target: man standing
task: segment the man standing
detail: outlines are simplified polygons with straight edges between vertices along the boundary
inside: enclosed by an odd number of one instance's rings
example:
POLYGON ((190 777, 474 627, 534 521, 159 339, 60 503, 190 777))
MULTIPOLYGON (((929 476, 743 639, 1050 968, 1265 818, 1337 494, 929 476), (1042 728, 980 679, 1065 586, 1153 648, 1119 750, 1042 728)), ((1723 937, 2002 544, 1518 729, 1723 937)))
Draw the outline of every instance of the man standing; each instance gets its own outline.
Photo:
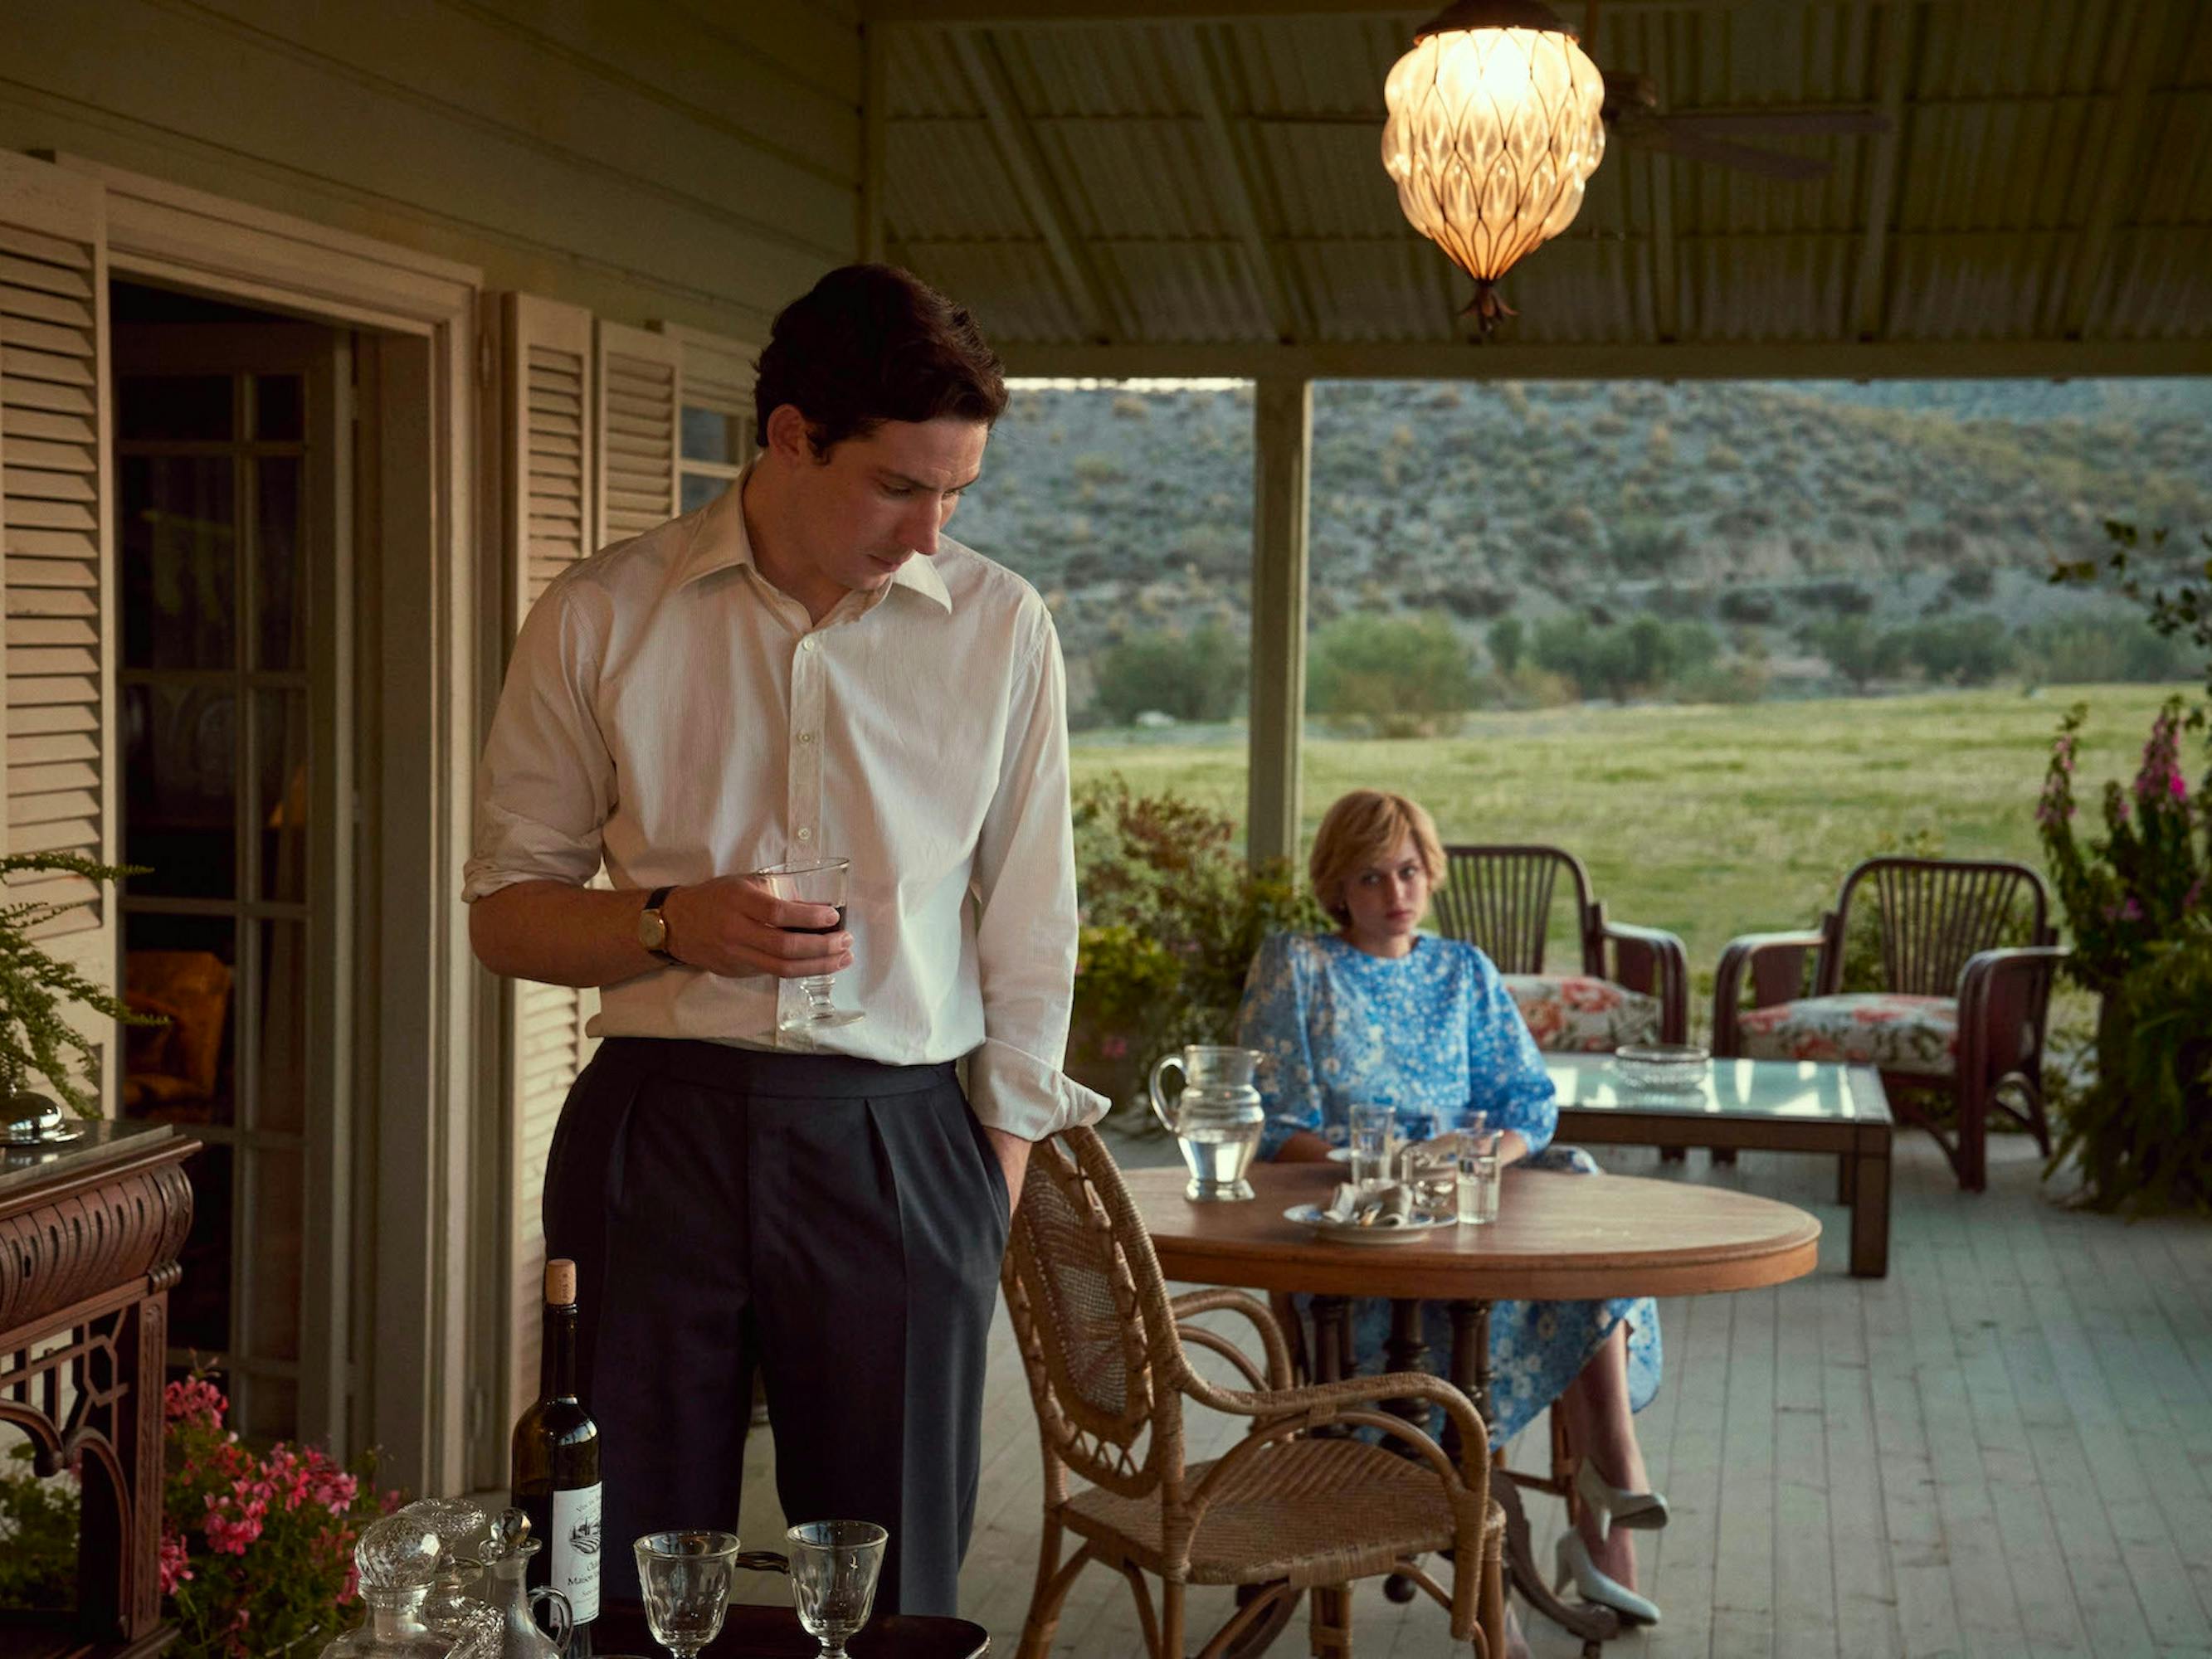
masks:
POLYGON ((975 1506, 986 1340, 1011 1211, 1033 1140, 1102 1115, 1107 1103, 1061 1074, 1077 933, 1061 655, 1048 611, 1029 584, 941 534, 1006 402, 1000 364, 964 310, 899 270, 856 265, 834 271, 777 318, 757 370, 759 457, 718 501, 574 566, 534 605, 519 640, 480 771, 477 844, 465 876, 474 950, 495 973, 603 990, 599 1051, 568 1097, 549 1158, 544 1212, 549 1249, 579 1263, 582 1390, 602 1436, 608 1590, 635 1595, 629 1540, 653 1529, 736 1526, 754 1367, 764 1376, 787 1516, 876 1521, 892 1535, 878 1605, 887 1611, 951 1613, 975 1506), (851 859, 848 910, 775 899, 744 872, 820 854, 851 859), (830 974, 860 1021, 778 1042, 805 975, 830 974), (615 890, 587 887, 604 861, 615 890))

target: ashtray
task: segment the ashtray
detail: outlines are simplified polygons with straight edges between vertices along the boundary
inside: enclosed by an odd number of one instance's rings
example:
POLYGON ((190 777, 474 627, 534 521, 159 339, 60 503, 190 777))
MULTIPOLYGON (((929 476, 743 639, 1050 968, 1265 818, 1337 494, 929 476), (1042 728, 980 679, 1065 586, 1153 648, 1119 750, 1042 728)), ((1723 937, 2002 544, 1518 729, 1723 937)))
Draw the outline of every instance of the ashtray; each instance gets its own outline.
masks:
POLYGON ((1703 1088, 1708 1072, 1710 1052, 1705 1047, 1692 1044, 1654 1042, 1621 1045, 1614 1053, 1613 1069, 1623 1083, 1632 1089, 1662 1092, 1689 1092, 1703 1088))

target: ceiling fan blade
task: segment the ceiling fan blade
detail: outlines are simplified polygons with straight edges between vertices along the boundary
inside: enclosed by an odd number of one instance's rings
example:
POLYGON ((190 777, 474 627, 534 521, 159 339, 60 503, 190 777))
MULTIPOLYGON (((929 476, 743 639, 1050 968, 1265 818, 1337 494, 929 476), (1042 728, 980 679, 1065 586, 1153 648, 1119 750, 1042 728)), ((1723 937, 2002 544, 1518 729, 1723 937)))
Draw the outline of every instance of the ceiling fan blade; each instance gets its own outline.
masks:
POLYGON ((1890 118, 1876 111, 1856 109, 1759 112, 1753 111, 1703 113, 1692 111, 1659 115, 1654 118, 1685 132, 1722 139, 1747 135, 1815 135, 1878 136, 1890 131, 1890 118))
POLYGON ((1622 121, 1619 130, 1628 143, 1692 160, 1729 167, 1793 182, 1802 182, 1822 177, 1833 170, 1828 161, 1764 149, 1679 130, 1668 122, 1652 119, 1622 121))

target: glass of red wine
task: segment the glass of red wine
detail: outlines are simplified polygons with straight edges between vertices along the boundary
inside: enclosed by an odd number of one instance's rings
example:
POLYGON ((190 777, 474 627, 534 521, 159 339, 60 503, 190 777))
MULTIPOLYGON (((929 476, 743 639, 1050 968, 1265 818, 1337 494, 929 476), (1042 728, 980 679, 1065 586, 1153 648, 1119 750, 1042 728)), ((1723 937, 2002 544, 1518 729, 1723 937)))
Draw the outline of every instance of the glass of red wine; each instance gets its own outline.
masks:
MULTIPOLYGON (((850 860, 842 857, 816 859, 774 866, 754 872, 772 896, 779 899, 834 907, 838 919, 828 927, 788 931, 827 934, 840 931, 845 923, 850 860)), ((817 975, 799 981, 804 1000, 778 1013, 777 1029, 783 1031, 811 1030, 854 1023, 864 1018, 860 1012, 835 1007, 832 1001, 833 975, 817 975)))

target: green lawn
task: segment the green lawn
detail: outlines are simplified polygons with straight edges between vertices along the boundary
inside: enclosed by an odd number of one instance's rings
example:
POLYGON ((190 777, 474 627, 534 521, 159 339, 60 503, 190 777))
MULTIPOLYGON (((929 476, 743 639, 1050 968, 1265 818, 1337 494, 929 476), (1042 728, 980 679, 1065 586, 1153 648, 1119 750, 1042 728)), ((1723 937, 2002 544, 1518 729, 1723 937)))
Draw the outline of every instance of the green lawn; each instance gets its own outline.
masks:
MULTIPOLYGON (((2042 867, 2033 813, 2051 735, 2064 709, 2078 698, 2092 708, 2079 769, 2084 801, 2094 799, 2106 778, 2131 775, 2160 687, 2051 688, 2032 698, 2014 690, 1740 706, 1594 708, 1473 716, 1454 738, 1376 741, 1314 738, 1306 745, 1304 793, 1305 833, 1341 791, 1362 786, 1399 789, 1428 806, 1447 840, 1551 842, 1581 856, 1613 918, 1669 928, 1686 939, 1693 973, 1707 982, 1724 942, 1741 932, 1812 924, 1849 865, 1888 842, 1928 832, 1948 856, 2006 856, 2042 867)), ((1246 758, 1240 743, 1128 744, 1079 740, 1073 760, 1077 780, 1119 772, 1141 790, 1175 789, 1243 817, 1246 758)))

